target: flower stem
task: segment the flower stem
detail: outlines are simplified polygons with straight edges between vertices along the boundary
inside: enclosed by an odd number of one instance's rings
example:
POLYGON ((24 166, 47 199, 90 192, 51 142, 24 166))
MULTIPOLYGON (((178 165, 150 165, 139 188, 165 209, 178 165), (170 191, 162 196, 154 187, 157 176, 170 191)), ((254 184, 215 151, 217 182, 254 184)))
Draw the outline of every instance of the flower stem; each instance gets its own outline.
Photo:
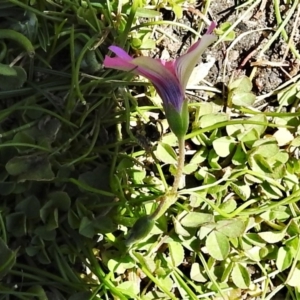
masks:
POLYGON ((177 193, 182 175, 183 173, 184 164, 185 160, 185 139, 183 138, 178 138, 179 150, 177 167, 177 171, 175 176, 174 178, 174 182, 171 191, 167 193, 159 199, 160 201, 159 205, 156 210, 155 210, 151 216, 151 220, 156 220, 160 218, 168 209, 168 208, 176 202, 177 198, 177 193))
POLYGON ((185 139, 183 138, 179 138, 178 140, 179 148, 178 159, 177 168, 177 172, 175 176, 174 181, 172 188, 171 193, 177 193, 182 175, 183 173, 184 164, 185 160, 185 139))

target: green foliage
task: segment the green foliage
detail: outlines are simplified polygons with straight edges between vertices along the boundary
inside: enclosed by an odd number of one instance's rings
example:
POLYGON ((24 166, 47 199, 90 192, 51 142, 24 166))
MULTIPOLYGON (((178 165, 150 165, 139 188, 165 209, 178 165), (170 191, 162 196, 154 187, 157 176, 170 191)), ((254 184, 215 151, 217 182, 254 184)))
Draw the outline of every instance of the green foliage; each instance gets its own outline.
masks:
MULTIPOLYGON (((228 30, 231 28, 232 24, 229 22, 225 22, 221 24, 220 24, 218 28, 216 30, 216 34, 220 35, 221 36, 228 30)), ((224 39, 222 40, 227 41, 232 41, 234 40, 236 36, 234 31, 229 31, 226 35, 224 39)))
POLYGON ((252 88, 252 83, 248 77, 242 77, 230 83, 228 87, 229 92, 228 97, 228 102, 229 106, 233 105, 238 106, 243 106, 247 107, 252 105, 256 99, 255 95, 251 92, 252 88))

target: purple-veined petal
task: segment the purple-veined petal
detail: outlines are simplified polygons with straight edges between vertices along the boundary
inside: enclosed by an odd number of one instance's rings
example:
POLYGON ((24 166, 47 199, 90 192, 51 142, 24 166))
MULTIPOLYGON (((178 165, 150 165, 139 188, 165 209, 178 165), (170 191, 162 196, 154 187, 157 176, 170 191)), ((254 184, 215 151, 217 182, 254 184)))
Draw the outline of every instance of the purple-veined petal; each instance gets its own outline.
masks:
POLYGON ((191 46, 187 53, 178 58, 175 63, 175 67, 176 73, 181 85, 183 90, 185 90, 187 84, 191 74, 194 68, 199 61, 203 53, 209 45, 216 41, 217 37, 211 33, 216 26, 216 24, 212 23, 207 32, 201 39, 191 46))
POLYGON ((162 99, 164 104, 172 104, 174 108, 178 111, 182 110, 181 109, 184 98, 184 91, 182 88, 178 79, 175 75, 175 73, 170 64, 166 68, 165 62, 147 57, 139 57, 132 60, 132 63, 138 67, 134 71, 134 72, 145 77, 150 80, 155 87, 158 93, 162 99))

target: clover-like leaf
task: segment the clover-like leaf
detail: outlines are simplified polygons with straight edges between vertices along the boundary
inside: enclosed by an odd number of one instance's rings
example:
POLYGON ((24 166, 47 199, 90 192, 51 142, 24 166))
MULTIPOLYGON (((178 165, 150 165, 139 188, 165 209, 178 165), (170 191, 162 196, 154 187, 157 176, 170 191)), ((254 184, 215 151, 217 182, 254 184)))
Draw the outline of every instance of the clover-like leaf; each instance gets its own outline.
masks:
POLYGON ((222 233, 217 231, 212 231, 208 236, 206 240, 206 245, 205 243, 208 252, 211 256, 217 260, 221 260, 219 261, 225 260, 228 255, 230 251, 230 246, 228 238, 222 233))
POLYGON ((243 201, 247 200, 250 196, 251 194, 251 190, 249 186, 250 185, 244 184, 244 183, 240 181, 238 181, 230 183, 230 186, 233 190, 243 201))
POLYGON ((228 237, 231 238, 236 238, 242 236, 243 232, 244 233, 246 227, 246 223, 239 219, 231 219, 227 220, 221 220, 217 222, 216 230, 222 233, 228 237))
POLYGON ((204 276, 204 272, 205 271, 201 270, 199 263, 196 263, 196 262, 192 264, 190 274, 191 279, 197 282, 206 282, 207 280, 208 279, 204 276))
POLYGON ((298 287, 299 289, 300 285, 299 279, 300 277, 300 264, 298 263, 295 268, 292 269, 286 282, 289 285, 293 287, 298 287))
POLYGON ((158 159, 164 163, 169 164, 175 164, 177 161, 177 156, 174 150, 170 145, 163 143, 159 143, 156 150, 155 149, 155 154, 158 159))
POLYGON ((5 90, 3 91, 18 89, 23 86, 27 79, 27 75, 25 70, 22 67, 16 66, 11 67, 7 65, 1 64, 0 65, 0 90, 5 90))
POLYGON ((286 233, 286 231, 284 230, 280 231, 271 231, 259 232, 258 234, 262 239, 271 244, 278 243, 276 242, 282 241, 286 233))
POLYGON ((289 248, 285 246, 283 247, 281 247, 278 249, 276 261, 276 265, 279 271, 283 271, 290 267, 294 258, 293 251, 289 248))
POLYGON ((217 139, 213 141, 213 147, 218 156, 223 157, 227 157, 233 151, 235 144, 235 139, 227 136, 225 137, 217 138, 217 139))
POLYGON ((49 181, 54 179, 54 174, 51 168, 51 165, 48 158, 44 155, 30 155, 26 156, 21 156, 15 157, 8 161, 6 165, 6 169, 9 174, 14 176, 18 176, 18 181, 21 182, 28 180, 37 181, 49 181))
POLYGON ((173 266, 176 267, 182 264, 182 263, 184 259, 184 250, 180 242, 170 241, 168 244, 169 249, 170 253, 170 255, 172 263, 173 266))
POLYGON ((213 218, 213 215, 205 213, 195 212, 189 212, 187 215, 180 220, 181 225, 185 227, 197 228, 201 225, 207 223, 212 222, 213 218))
POLYGON ((252 105, 255 101, 256 100, 256 96, 253 93, 249 92, 242 92, 237 89, 231 92, 230 92, 228 97, 229 97, 232 103, 233 104, 239 106, 248 107, 252 105))
POLYGON ((251 279, 250 280, 249 272, 242 264, 236 263, 233 268, 232 273, 232 280, 237 287, 242 289, 246 289, 249 287, 251 279))

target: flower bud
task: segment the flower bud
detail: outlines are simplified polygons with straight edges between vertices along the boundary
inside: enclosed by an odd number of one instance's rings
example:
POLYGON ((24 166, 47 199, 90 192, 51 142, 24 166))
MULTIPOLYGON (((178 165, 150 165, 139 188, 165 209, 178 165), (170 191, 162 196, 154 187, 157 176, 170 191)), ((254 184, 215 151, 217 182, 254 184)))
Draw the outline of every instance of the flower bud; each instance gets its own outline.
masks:
POLYGON ((175 135, 179 138, 183 138, 188 130, 189 122, 188 104, 187 100, 184 100, 180 111, 177 111, 173 105, 171 104, 164 105, 165 114, 169 124, 170 128, 175 135))
POLYGON ((145 238, 150 232, 154 226, 155 222, 150 216, 145 215, 137 220, 131 229, 124 244, 128 247, 145 238))

